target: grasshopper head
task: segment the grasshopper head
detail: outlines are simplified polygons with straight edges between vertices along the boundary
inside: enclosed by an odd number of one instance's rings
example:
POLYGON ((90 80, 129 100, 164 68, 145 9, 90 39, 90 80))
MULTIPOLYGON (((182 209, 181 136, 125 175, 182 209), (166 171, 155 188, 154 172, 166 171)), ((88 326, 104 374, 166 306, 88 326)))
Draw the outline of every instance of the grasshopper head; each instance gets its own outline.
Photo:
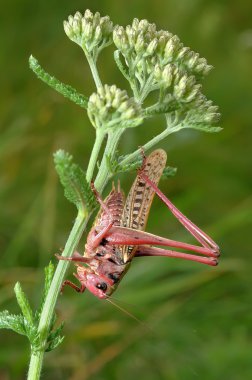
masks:
POLYGON ((76 278, 77 277, 82 284, 92 293, 97 297, 101 299, 104 299, 108 297, 114 290, 112 283, 109 282, 109 280, 94 273, 87 273, 86 270, 85 271, 83 267, 78 267, 77 274, 76 278))
POLYGON ((86 288, 97 297, 101 299, 107 298, 113 291, 112 287, 106 279, 102 278, 95 274, 86 274, 86 288))

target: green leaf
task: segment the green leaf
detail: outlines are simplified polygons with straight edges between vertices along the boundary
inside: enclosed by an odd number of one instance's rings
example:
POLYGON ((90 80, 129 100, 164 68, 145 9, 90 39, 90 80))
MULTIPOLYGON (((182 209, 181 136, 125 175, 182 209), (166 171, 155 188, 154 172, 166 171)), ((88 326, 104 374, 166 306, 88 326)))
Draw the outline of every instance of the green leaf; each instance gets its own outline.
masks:
POLYGON ((165 167, 165 168, 163 172, 162 177, 162 178, 166 178, 175 176, 177 172, 177 168, 169 166, 165 167))
POLYGON ((53 350, 59 346, 63 341, 64 340, 64 336, 59 336, 57 337, 49 343, 45 351, 45 352, 49 352, 53 350))
POLYGON ((65 337, 60 335, 62 331, 64 326, 64 322, 62 322, 58 328, 54 330, 51 331, 47 339, 47 341, 48 345, 46 350, 47 352, 52 350, 56 348, 60 344, 61 344, 64 338, 65 337))
POLYGON ((125 65, 122 61, 120 57, 120 53, 121 54, 119 50, 116 50, 114 53, 114 59, 119 69, 125 78, 129 81, 130 81, 130 77, 128 73, 127 67, 125 65))
POLYGON ((54 89, 62 95, 81 107, 87 109, 88 98, 82 94, 77 92, 74 88, 69 85, 64 84, 54 77, 50 75, 39 65, 38 60, 31 55, 29 59, 29 63, 30 67, 32 70, 37 76, 40 79, 52 88, 54 89))
POLYGON ((113 159, 109 156, 105 157, 107 158, 107 165, 109 169, 110 173, 114 175, 123 172, 127 172, 132 171, 137 169, 141 166, 142 162, 142 157, 143 156, 139 155, 139 158, 134 161, 124 165, 121 165, 120 162, 124 160, 127 156, 123 156, 117 157, 119 156, 114 156, 113 159))
POLYGON ((50 261, 47 267, 46 266, 44 270, 45 274, 45 279, 44 294, 45 298, 47 295, 53 278, 54 272, 55 267, 53 263, 50 261))
POLYGON ((45 276, 45 280, 43 292, 41 301, 40 305, 38 309, 35 313, 35 317, 36 321, 38 321, 40 317, 43 306, 49 290, 50 288, 54 273, 55 266, 51 263, 53 262, 49 262, 49 265, 44 268, 45 276))
POLYGON ((19 305, 23 315, 26 320, 30 326, 33 326, 34 321, 33 318, 33 313, 28 300, 24 292, 23 291, 19 282, 17 282, 14 288, 15 293, 16 295, 17 301, 19 305))
POLYGON ((24 319, 25 318, 21 315, 17 315, 11 314, 6 310, 2 312, 0 312, 0 328, 10 329, 22 335, 27 335, 26 330, 24 319))
POLYGON ((188 128, 195 129, 206 132, 215 133, 219 132, 224 128, 218 127, 214 127, 210 124, 199 123, 195 123, 193 124, 189 124, 182 127, 184 128, 188 128))
POLYGON ((61 182, 64 188, 64 193, 66 197, 70 202, 74 203, 78 210, 82 210, 83 213, 88 213, 86 212, 91 211, 96 203, 92 192, 89 184, 87 183, 85 173, 77 164, 73 163, 73 159, 71 155, 67 153, 62 150, 58 150, 54 155, 55 168, 58 173, 61 182))

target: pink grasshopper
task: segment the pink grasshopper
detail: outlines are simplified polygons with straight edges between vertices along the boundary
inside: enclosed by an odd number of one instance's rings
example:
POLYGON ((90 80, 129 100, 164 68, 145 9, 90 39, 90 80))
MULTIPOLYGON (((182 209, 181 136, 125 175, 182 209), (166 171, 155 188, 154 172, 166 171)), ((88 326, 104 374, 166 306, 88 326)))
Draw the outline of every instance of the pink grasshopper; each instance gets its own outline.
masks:
POLYGON ((77 262, 77 273, 73 275, 80 281, 80 287, 68 280, 64 281, 63 286, 68 285, 82 293, 86 288, 96 296, 101 299, 109 297, 116 289, 120 281, 127 271, 134 257, 149 256, 161 256, 181 258, 213 266, 218 265, 219 248, 215 242, 179 211, 163 193, 159 190, 157 186, 166 164, 166 152, 160 149, 152 152, 148 157, 144 158, 143 163, 132 186, 125 202, 119 183, 117 189, 113 186, 112 190, 104 202, 92 184, 94 193, 101 207, 93 226, 88 235, 83 257, 76 251, 71 258, 65 258, 57 255, 58 259, 77 262), (160 237, 144 231, 153 198, 156 193, 180 222, 201 245, 193 245, 160 237), (196 254, 192 254, 155 247, 151 245, 157 245, 190 251, 196 254), (78 264, 83 262, 86 266, 78 264))

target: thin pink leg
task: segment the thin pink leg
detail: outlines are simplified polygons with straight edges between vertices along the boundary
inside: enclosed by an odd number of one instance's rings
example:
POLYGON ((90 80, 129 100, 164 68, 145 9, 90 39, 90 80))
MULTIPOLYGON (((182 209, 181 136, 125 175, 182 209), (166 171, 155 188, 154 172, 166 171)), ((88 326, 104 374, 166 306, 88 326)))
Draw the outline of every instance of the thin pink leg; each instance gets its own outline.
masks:
POLYGON ((177 209, 172 203, 158 188, 142 171, 139 171, 139 176, 141 176, 153 189, 158 196, 167 206, 173 214, 188 231, 195 237, 198 242, 202 244, 202 246, 211 249, 214 253, 219 253, 219 248, 217 244, 206 234, 177 209))
POLYGON ((56 254, 55 253, 55 257, 59 260, 69 261, 80 262, 89 263, 90 261, 90 259, 88 258, 83 257, 83 256, 76 251, 75 251, 71 257, 66 257, 56 254))
POLYGON ((102 229, 98 234, 92 237, 92 242, 91 246, 87 242, 86 246, 88 250, 92 251, 96 248, 97 248, 103 238, 105 238, 107 234, 113 225, 114 221, 111 213, 109 209, 94 186, 94 184, 92 181, 90 185, 91 186, 91 190, 92 190, 97 200, 100 204, 101 208, 105 211, 109 218, 109 223, 105 226, 102 229))
POLYGON ((81 286, 79 287, 75 284, 72 282, 68 280, 65 280, 62 285, 61 288, 60 292, 62 293, 65 287, 65 286, 69 286, 75 290, 76 292, 83 293, 85 290, 86 289, 84 285, 81 282, 81 286))
POLYGON ((214 251, 214 250, 207 247, 198 246, 177 241, 154 235, 147 232, 128 228, 124 227, 113 226, 109 232, 106 236, 106 240, 109 245, 158 245, 177 248, 195 252, 203 255, 215 257, 219 256, 219 252, 214 251))
POLYGON ((201 263, 212 266, 216 266, 218 264, 218 260, 215 258, 203 257, 195 255, 180 252, 176 251, 163 249, 161 248, 144 246, 140 246, 135 255, 135 257, 150 256, 161 256, 177 258, 181 258, 183 259, 201 263))

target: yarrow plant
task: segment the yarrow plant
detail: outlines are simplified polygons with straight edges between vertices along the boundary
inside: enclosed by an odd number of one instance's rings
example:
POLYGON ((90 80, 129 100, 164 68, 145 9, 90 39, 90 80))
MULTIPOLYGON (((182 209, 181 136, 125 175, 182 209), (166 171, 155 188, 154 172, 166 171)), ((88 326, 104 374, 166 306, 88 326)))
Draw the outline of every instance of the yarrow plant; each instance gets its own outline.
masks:
MULTIPOLYGON (((93 14, 89 9, 82 15, 79 11, 64 22, 64 30, 70 39, 81 47, 89 64, 96 87, 96 92, 88 96, 79 93, 72 87, 61 82, 47 73, 32 55, 29 61, 30 67, 39 78, 67 98, 86 110, 91 123, 95 129, 96 135, 87 170, 83 170, 73 161, 73 157, 61 149, 54 154, 55 166, 65 191, 65 195, 77 208, 76 220, 65 245, 62 256, 69 259, 75 250, 91 215, 96 207, 96 201, 90 187, 90 183, 93 179, 95 188, 101 193, 108 182, 116 173, 129 171, 137 167, 141 161, 141 149, 137 150, 124 156, 118 156, 118 142, 127 129, 140 126, 147 120, 161 114, 164 118, 164 130, 142 145, 142 150, 147 151, 171 134, 187 128, 191 128, 209 132, 218 132, 221 128, 215 125, 219 119, 218 108, 204 96, 200 82, 213 68, 199 54, 184 46, 177 36, 163 30, 157 30, 156 25, 144 20, 134 19, 131 25, 125 27, 113 24, 108 16, 103 17, 97 12, 93 14), (132 93, 128 94, 126 90, 120 89, 114 84, 102 84, 97 67, 97 61, 102 50, 111 44, 115 46, 114 59, 120 71, 129 83, 132 93), (102 157, 99 167, 97 168, 98 157, 102 157), (101 152, 102 144, 105 140, 105 149, 101 152)), ((19 283, 15 284, 15 292, 22 314, 14 315, 6 311, 0 313, 0 327, 11 329, 28 337, 31 348, 31 360, 28 375, 29 380, 39 379, 41 371, 44 353, 57 347, 62 341, 62 325, 55 328, 56 317, 54 309, 69 262, 60 260, 55 270, 51 262, 45 270, 45 286, 40 306, 36 312, 33 311, 19 283)), ((174 174, 175 169, 167 167, 164 172, 168 175, 174 174)))

